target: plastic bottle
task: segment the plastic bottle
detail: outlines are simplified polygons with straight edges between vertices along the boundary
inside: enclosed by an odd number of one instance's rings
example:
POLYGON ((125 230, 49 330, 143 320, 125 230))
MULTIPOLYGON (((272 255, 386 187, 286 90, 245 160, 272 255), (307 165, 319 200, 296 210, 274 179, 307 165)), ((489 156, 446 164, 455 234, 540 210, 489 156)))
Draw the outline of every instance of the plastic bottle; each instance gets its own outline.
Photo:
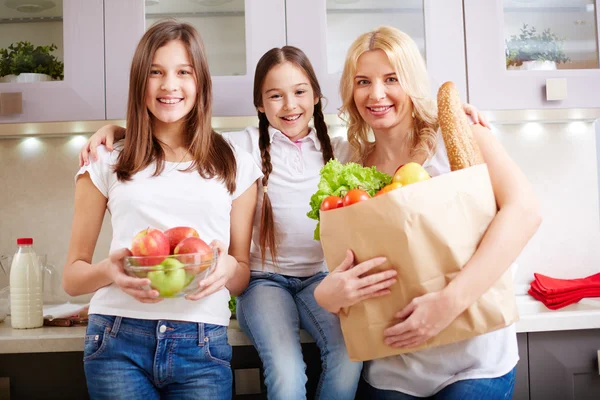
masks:
POLYGON ((11 320, 12 328, 20 329, 35 328, 43 326, 43 272, 38 258, 33 249, 33 238, 19 238, 17 241, 18 249, 13 258, 10 271, 10 298, 11 320))

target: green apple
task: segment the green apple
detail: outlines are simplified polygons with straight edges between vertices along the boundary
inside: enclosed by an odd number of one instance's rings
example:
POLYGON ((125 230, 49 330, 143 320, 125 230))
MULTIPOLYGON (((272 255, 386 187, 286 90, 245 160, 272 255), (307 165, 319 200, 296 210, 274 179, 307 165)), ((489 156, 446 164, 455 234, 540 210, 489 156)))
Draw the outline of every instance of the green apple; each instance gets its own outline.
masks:
POLYGON ((186 272, 186 282, 185 287, 187 287, 194 279, 196 275, 192 273, 188 272, 186 272))
POLYGON ((176 259, 172 258, 167 258, 157 266, 157 270, 148 272, 147 277, 151 282, 151 287, 159 291, 160 297, 172 297, 185 287, 187 282, 186 272, 182 263, 176 259))

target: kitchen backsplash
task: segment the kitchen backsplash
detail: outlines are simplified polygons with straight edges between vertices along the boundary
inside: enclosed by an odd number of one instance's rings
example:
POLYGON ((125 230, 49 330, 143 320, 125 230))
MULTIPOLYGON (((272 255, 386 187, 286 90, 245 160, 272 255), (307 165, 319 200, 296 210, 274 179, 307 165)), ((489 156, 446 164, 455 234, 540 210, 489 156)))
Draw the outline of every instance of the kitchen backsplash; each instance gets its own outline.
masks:
MULTIPOLYGON (((544 220, 539 230, 517 261, 519 268, 515 278, 517 283, 526 284, 532 279, 534 271, 558 277, 570 278, 586 276, 600 271, 600 216, 598 196, 597 139, 591 122, 570 122, 569 123, 496 125, 494 131, 512 157, 520 166, 533 184, 541 204, 544 220)), ((0 139, 0 255, 15 253, 17 237, 34 237, 34 247, 38 254, 46 253, 50 262, 62 273, 68 247, 73 213, 74 177, 78 169, 77 154, 86 137, 71 136, 56 138, 0 139)), ((107 213, 94 256, 95 261, 103 259, 108 253, 111 235, 110 221, 107 213)), ((334 128, 335 134, 343 134, 342 128, 334 128)), ((6 284, 5 278, 0 277, 0 288, 6 284)), ((87 300, 91 296, 83 296, 75 300, 87 300)))

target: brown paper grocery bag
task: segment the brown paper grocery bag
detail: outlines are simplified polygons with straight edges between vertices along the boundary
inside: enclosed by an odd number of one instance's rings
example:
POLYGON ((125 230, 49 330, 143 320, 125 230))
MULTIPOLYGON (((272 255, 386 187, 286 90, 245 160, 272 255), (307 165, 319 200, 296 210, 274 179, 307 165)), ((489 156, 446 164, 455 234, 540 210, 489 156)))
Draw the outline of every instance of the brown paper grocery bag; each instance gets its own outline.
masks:
POLYGON ((459 341, 508 326, 519 320, 510 269, 477 301, 444 330, 421 346, 408 349, 394 348, 383 343, 383 330, 399 322, 393 316, 414 298, 432 291, 440 290, 457 275, 474 253, 496 212, 497 208, 486 164, 482 164, 446 174, 392 191, 386 194, 350 206, 321 213, 321 240, 329 270, 333 269, 344 260, 347 248, 353 250, 358 263, 377 256, 386 256, 388 261, 372 273, 394 267, 398 272, 398 280, 391 288, 391 294, 362 302, 341 311, 340 318, 344 337, 351 360, 362 361, 390 356, 459 341))

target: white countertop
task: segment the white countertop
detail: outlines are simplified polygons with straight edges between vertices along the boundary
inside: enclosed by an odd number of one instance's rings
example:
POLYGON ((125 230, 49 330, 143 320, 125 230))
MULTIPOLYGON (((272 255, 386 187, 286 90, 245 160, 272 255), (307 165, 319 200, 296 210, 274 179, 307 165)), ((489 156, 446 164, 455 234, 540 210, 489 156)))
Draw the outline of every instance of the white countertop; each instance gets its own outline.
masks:
MULTIPOLYGON (((86 326, 64 327, 44 326, 40 328, 32 329, 12 329, 9 316, 2 322, 0 322, 0 354, 27 353, 64 352, 83 351, 84 339, 86 332, 86 326)), ((228 337, 229 343, 233 346, 251 346, 252 344, 246 335, 241 331, 237 320, 231 320, 228 330, 228 337)), ((307 332, 301 330, 300 334, 302 343, 308 343, 314 341, 307 332)))
MULTIPOLYGON (((600 329, 600 300, 590 299, 584 299, 577 303, 556 311, 547 309, 544 305, 527 295, 518 295, 517 300, 520 316, 520 321, 516 323, 517 333, 530 332, 590 329, 600 329)), ((44 327, 35 329, 15 330, 11 328, 9 316, 4 322, 0 322, 0 354, 83 351, 84 338, 86 327, 44 327)), ((232 320, 229 327, 228 335, 230 344, 234 346, 251 345, 250 341, 240 329, 237 320, 232 320)), ((306 332, 301 330, 301 341, 305 343, 314 341, 306 332)))

